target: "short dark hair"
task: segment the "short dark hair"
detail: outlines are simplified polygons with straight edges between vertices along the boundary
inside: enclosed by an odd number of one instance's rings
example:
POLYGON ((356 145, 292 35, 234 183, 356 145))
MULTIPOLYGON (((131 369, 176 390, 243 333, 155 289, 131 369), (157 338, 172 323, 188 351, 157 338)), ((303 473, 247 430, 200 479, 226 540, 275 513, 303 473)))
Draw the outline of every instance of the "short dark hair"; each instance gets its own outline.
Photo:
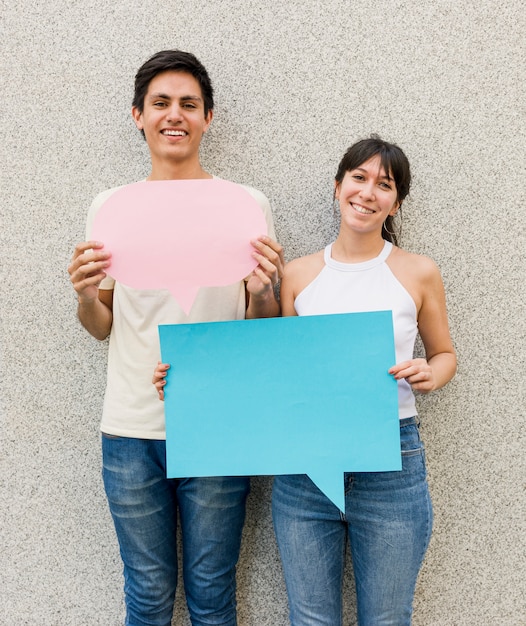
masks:
POLYGON ((190 74, 196 79, 200 86, 204 103, 204 112, 205 118, 214 105, 212 84, 206 69, 198 59, 191 53, 178 50, 165 50, 156 53, 140 67, 135 77, 135 87, 132 105, 142 114, 144 107, 144 101, 150 82, 159 74, 168 71, 184 72, 190 74))
MULTIPOLYGON (((346 172, 356 169, 365 162, 379 154, 382 167, 388 176, 392 176, 396 187, 398 201, 400 205, 409 193, 411 182, 411 175, 409 162, 405 154, 400 147, 395 144, 383 140, 377 135, 372 135, 371 137, 358 141, 347 150, 339 164, 335 179, 338 184, 342 182, 346 172)), ((389 215, 382 228, 382 236, 396 245, 398 240, 393 227, 394 217, 389 215)))

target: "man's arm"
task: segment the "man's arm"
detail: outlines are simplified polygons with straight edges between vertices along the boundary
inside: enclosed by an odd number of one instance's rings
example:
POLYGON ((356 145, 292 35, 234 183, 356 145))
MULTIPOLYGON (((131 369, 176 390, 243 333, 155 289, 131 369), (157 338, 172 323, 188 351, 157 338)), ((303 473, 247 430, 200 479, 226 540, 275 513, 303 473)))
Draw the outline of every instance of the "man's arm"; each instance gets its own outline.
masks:
POLYGON ((99 242, 89 241, 78 244, 75 250, 68 270, 71 282, 78 296, 78 317, 83 326, 91 335, 100 340, 104 339, 110 334, 113 318, 112 309, 113 289, 99 289, 100 282, 106 277, 105 269, 109 266, 110 253, 102 251, 103 245, 99 242))
POLYGON ((253 271, 246 284, 246 288, 248 300, 246 314, 246 319, 270 317, 276 317, 280 315, 280 305, 275 295, 275 287, 283 275, 284 259, 282 246, 268 236, 264 236, 251 242, 255 250, 253 256, 258 261, 258 265, 253 271))

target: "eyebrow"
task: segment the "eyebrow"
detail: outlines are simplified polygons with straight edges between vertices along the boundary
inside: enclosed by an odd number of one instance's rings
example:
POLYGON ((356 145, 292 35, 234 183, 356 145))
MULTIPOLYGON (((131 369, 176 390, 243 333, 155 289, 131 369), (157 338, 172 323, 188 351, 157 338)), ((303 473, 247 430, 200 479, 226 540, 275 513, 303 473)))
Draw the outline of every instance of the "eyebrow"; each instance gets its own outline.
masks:
MULTIPOLYGON (((158 98, 166 100, 172 100, 171 96, 168 95, 161 92, 157 92, 159 93, 154 93, 149 96, 150 101, 158 98)), ((179 100, 184 101, 191 101, 202 102, 202 98, 196 95, 187 95, 179 98, 179 100)))
MULTIPOLYGON (((379 176, 379 178, 388 180, 389 181, 393 181, 394 179, 390 176, 388 174, 384 174, 384 175, 379 176)), ((364 168, 358 167, 355 168, 355 170, 358 170, 362 172, 367 173, 367 172, 364 168)))

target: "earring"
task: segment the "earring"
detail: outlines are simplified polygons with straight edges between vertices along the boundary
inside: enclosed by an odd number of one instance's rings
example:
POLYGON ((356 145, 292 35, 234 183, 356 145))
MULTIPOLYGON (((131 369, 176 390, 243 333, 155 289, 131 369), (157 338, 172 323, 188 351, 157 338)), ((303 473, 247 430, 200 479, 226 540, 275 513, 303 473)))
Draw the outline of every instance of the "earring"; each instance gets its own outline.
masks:
POLYGON ((392 236, 396 236, 396 233, 389 230, 387 226, 387 219, 386 219, 383 224, 383 228, 388 234, 392 236))

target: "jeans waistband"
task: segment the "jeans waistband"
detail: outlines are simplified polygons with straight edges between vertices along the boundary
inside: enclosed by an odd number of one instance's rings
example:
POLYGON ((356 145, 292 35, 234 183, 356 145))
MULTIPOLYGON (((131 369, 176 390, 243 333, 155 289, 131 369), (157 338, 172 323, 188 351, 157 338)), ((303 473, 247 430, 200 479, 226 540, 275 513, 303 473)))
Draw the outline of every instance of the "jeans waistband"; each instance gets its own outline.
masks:
POLYGON ((413 425, 413 424, 418 426, 419 422, 417 416, 411 416, 413 417, 404 418, 400 419, 400 428, 405 427, 403 426, 413 425))

